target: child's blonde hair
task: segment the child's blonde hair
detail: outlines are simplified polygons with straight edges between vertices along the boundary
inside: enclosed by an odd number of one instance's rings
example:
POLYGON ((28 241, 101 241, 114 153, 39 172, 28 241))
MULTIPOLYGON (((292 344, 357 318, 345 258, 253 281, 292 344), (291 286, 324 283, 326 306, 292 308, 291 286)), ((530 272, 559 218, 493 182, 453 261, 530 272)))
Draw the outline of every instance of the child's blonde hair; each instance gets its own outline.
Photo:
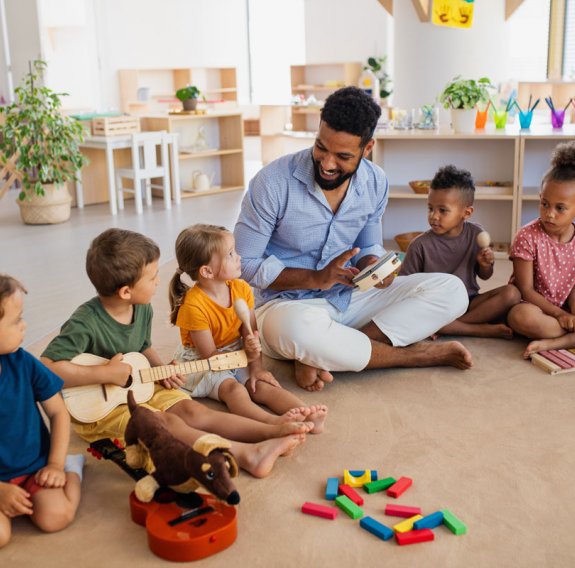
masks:
POLYGON ((205 224, 196 224, 181 231, 176 240, 175 250, 178 268, 171 280, 169 287, 169 298, 171 310, 170 319, 171 323, 175 325, 179 308, 189 287, 180 277, 184 272, 193 280, 198 280, 200 268, 210 262, 214 254, 221 251, 224 243, 224 236, 230 233, 225 227, 205 224))
POLYGON ((8 275, 4 274, 0 274, 0 319, 4 318, 4 306, 6 299, 13 295, 17 290, 27 293, 27 291, 24 287, 19 281, 12 277, 8 275))
POLYGON ((551 160, 551 167, 545 174, 542 180, 542 186, 549 181, 563 182, 568 181, 575 181, 575 142, 565 142, 557 145, 553 152, 551 160))

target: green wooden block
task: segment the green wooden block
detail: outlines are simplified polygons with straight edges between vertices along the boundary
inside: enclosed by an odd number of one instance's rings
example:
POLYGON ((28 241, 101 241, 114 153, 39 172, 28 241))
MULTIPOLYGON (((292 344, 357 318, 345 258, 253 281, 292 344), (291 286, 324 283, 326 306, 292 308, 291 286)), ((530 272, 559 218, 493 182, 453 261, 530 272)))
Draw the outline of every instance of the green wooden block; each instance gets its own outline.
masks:
POLYGON ((378 480, 368 483, 363 486, 364 490, 369 494, 385 490, 391 486, 396 482, 396 479, 392 477, 382 479, 378 480))
POLYGON ((465 524, 452 513, 448 510, 443 510, 442 512, 444 516, 443 523, 456 535, 461 535, 466 534, 467 528, 465 524))
POLYGON ((336 505, 348 515, 353 519, 357 519, 363 517, 364 514, 362 509, 359 507, 345 495, 339 495, 335 500, 336 505))

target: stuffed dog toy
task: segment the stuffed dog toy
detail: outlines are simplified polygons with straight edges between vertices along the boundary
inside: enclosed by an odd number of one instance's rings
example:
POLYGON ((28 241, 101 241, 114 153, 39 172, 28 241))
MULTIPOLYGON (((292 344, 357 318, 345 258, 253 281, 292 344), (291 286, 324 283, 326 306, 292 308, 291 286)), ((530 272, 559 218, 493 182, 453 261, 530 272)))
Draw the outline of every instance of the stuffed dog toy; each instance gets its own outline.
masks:
POLYGON ((149 474, 136 483, 135 492, 137 498, 143 502, 151 502, 158 487, 167 487, 179 493, 189 493, 202 486, 223 501, 231 505, 239 504, 240 497, 231 479, 238 475, 238 467, 235 459, 229 450, 231 445, 228 441, 214 434, 207 434, 199 438, 191 447, 173 436, 166 427, 166 420, 162 412, 155 412, 136 403, 132 391, 128 392, 128 404, 131 416, 125 431, 126 449, 126 461, 132 468, 144 468, 149 474))

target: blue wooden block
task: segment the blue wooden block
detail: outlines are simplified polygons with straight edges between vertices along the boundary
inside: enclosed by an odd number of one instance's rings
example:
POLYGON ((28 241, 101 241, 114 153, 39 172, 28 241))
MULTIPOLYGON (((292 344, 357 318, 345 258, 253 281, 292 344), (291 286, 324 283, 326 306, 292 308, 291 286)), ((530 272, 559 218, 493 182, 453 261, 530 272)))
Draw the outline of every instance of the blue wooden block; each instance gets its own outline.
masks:
POLYGON ((443 523, 444 515, 442 511, 439 511, 428 515, 414 523, 413 528, 414 530, 427 529, 431 529, 435 528, 439 526, 443 523))
POLYGON ((371 517, 363 517, 360 521, 360 526, 372 534, 383 540, 387 540, 391 539, 395 532, 390 528, 377 521, 371 517))
POLYGON ((335 500, 338 495, 339 478, 328 478, 326 486, 325 495, 326 500, 335 500))
MULTIPOLYGON (((350 470, 349 473, 354 477, 361 477, 365 472, 365 470, 350 470)), ((378 479, 378 475, 377 470, 371 470, 371 481, 375 481, 378 479)))

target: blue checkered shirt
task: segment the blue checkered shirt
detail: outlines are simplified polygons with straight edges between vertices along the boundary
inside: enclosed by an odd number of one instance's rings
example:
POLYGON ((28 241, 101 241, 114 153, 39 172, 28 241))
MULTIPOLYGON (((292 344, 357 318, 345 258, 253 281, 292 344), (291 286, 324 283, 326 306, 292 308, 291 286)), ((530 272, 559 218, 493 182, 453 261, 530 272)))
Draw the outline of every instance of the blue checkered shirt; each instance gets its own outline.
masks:
POLYGON ((286 267, 321 270, 337 256, 354 247, 359 247, 360 251, 352 260, 352 265, 366 255, 381 256, 385 251, 382 245, 382 216, 388 200, 388 181, 382 169, 364 158, 352 180, 344 198, 335 215, 322 192, 315 184, 311 148, 282 157, 262 169, 252 180, 242 203, 241 212, 235 227, 236 248, 242 257, 242 277, 256 289, 256 306, 276 298, 295 299, 324 298, 340 311, 345 311, 350 302, 352 288, 337 284, 328 290, 306 289, 280 291, 267 288, 286 267))

